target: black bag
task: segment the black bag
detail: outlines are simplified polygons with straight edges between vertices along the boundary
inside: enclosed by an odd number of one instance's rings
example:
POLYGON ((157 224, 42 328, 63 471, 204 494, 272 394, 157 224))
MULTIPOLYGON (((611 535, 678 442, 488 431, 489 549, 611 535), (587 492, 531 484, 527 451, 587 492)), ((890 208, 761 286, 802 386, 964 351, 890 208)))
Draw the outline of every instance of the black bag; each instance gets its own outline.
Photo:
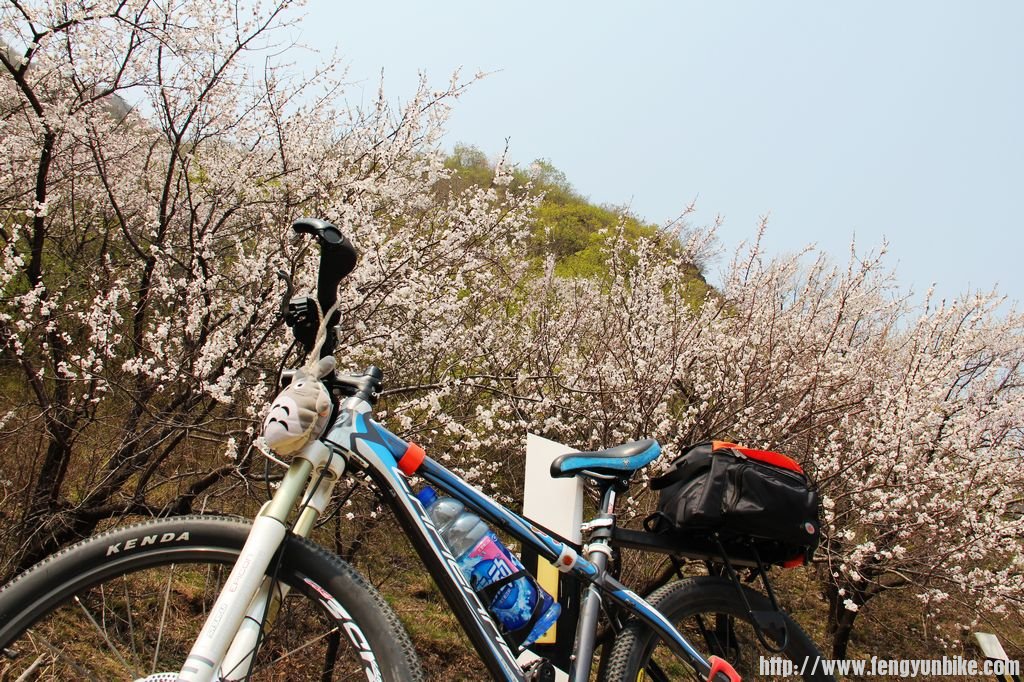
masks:
POLYGON ((650 482, 651 489, 660 490, 658 511, 644 522, 651 531, 677 536, 682 543, 688 538, 709 538, 716 534, 729 555, 742 550, 748 555, 752 546, 763 563, 787 566, 801 565, 809 560, 820 540, 819 501, 817 493, 795 461, 778 453, 745 448, 732 443, 713 441, 692 446, 676 459, 668 472, 650 482))

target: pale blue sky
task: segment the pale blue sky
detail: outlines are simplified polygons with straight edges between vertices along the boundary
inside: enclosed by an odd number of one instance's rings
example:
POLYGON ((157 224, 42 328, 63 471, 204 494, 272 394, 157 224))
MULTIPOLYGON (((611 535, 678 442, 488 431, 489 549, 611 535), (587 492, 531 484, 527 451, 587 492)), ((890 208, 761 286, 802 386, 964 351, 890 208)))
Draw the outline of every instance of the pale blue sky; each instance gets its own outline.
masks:
MULTIPOLYGON (((793 251, 811 242, 844 260, 853 234, 864 251, 889 239, 891 263, 903 285, 921 294, 933 281, 943 296, 995 285, 1012 299, 1024 300, 1022 200, 1024 196, 1024 2, 637 2, 421 2, 393 0, 355 3, 310 0, 300 40, 329 50, 337 47, 349 65, 350 97, 374 100, 382 67, 389 98, 408 98, 421 69, 441 84, 454 69, 495 71, 457 102, 446 143, 466 142, 495 155, 510 137, 511 157, 524 166, 537 157, 549 158, 581 193, 598 203, 629 204, 635 213, 655 223, 673 218, 696 196, 699 223, 724 215, 720 237, 727 252, 755 234, 759 215, 772 214, 765 245, 770 253, 793 251)), ((725 260, 710 266, 713 280, 725 260)))

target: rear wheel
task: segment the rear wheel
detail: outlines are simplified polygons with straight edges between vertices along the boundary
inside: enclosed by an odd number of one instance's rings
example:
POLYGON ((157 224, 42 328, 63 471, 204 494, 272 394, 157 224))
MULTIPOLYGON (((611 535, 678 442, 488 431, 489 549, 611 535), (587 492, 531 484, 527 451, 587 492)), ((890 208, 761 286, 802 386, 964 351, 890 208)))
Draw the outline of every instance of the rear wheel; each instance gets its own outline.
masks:
MULTIPOLYGON (((683 580, 663 586, 649 597, 648 601, 671 621, 685 638, 706 657, 716 655, 732 664, 743 680, 782 680, 798 678, 816 682, 835 682, 833 677, 822 673, 817 667, 821 654, 800 626, 786 614, 782 614, 786 632, 785 639, 769 638, 772 648, 765 647, 759 640, 747 609, 734 584, 726 578, 703 576, 683 580)), ((636 621, 628 626, 617 638, 609 658, 605 680, 617 682, 680 680, 705 680, 694 669, 676 657, 649 628, 636 621)), ((753 611, 772 611, 771 604, 765 596, 746 587, 741 587, 753 611)))
MULTIPOLYGON (((0 645, 5 655, 0 664, 4 679, 174 680, 247 537, 250 525, 240 520, 212 517, 182 517, 149 522, 95 536, 38 564, 0 590, 0 645)), ((311 542, 294 536, 287 538, 279 558, 271 561, 270 574, 276 569, 276 581, 290 588, 271 627, 266 628, 249 680, 345 680, 349 679, 420 680, 424 678, 407 633, 381 596, 349 565, 311 542)))

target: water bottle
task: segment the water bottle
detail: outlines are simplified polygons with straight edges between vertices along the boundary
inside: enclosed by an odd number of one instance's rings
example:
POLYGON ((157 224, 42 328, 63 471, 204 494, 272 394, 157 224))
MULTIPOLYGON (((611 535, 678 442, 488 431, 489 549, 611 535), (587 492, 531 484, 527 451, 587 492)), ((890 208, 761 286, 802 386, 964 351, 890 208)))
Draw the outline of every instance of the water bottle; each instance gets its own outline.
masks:
POLYGON ((464 576, 494 616, 512 644, 526 647, 535 641, 551 627, 560 615, 561 607, 525 570, 520 562, 478 516, 464 508, 462 503, 451 498, 439 497, 432 488, 426 487, 416 495, 456 559, 464 576), (500 580, 521 572, 520 577, 490 590, 486 589, 500 580), (536 611, 539 615, 534 624, 524 633, 536 611))

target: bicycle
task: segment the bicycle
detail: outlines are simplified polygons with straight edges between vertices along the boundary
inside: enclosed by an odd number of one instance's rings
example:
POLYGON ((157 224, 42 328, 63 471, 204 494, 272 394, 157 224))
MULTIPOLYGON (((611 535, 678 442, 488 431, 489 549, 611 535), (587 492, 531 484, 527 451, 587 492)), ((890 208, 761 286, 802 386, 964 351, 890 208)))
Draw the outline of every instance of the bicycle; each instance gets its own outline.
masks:
MULTIPOLYGON (((578 546, 503 507, 373 420, 373 406, 382 384, 382 371, 372 366, 359 374, 329 373, 320 380, 333 397, 328 428, 293 456, 276 492, 251 523, 230 517, 196 516, 159 519, 99 534, 40 562, 0 590, 0 645, 16 678, 168 680, 321 679, 424 680, 410 637, 389 605, 350 565, 308 539, 342 475, 364 475, 379 489, 491 675, 496 680, 552 680, 556 671, 543 657, 524 664, 466 578, 408 483, 413 474, 465 506, 583 585, 574 643, 557 645, 571 662, 569 677, 576 682, 590 679, 602 611, 607 621, 599 674, 605 680, 741 679, 730 660, 755 675, 760 654, 787 656, 802 671, 820 655, 808 635, 777 606, 769 585, 767 597, 739 583, 734 565, 765 573, 760 561, 724 556, 713 547, 681 547, 654 534, 617 527, 614 504, 634 473, 657 458, 661 449, 654 440, 637 441, 600 451, 562 455, 552 463, 552 476, 582 476, 597 488, 600 502, 597 516, 583 525, 588 542, 578 546), (643 599, 618 581, 614 553, 623 547, 709 562, 719 573, 672 582, 643 599)), ((337 285, 355 266, 355 250, 334 225, 319 219, 299 219, 292 229, 315 237, 321 248, 316 301, 293 299, 291 324, 297 339, 316 354, 312 331, 336 324, 337 285)), ((333 359, 335 340, 328 334, 318 357, 333 359)), ((832 679, 807 670, 804 679, 832 679)))

